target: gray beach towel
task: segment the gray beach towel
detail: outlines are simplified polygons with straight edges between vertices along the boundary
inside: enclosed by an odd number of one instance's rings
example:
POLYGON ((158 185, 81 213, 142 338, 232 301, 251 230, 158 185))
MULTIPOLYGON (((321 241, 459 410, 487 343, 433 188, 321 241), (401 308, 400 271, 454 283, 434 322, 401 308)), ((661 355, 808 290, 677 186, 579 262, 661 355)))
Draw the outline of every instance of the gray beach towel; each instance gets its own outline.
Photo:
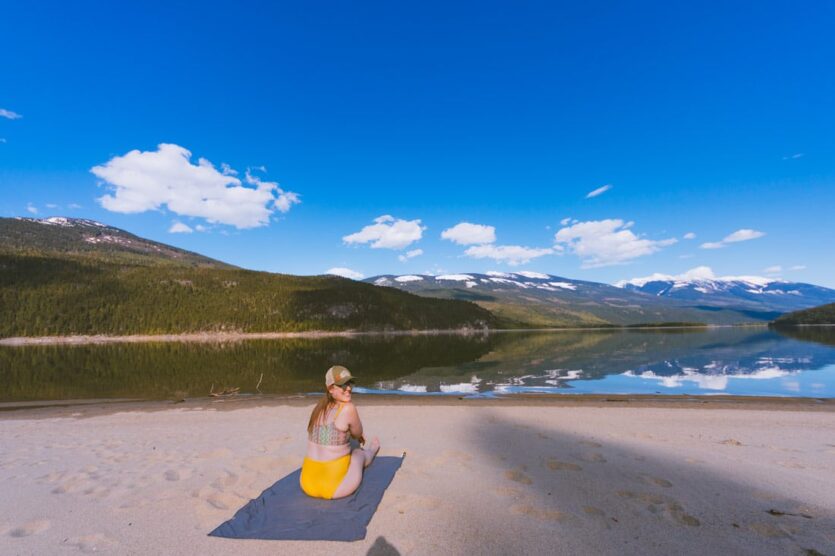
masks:
POLYGON ((395 474, 402 464, 403 457, 378 457, 364 472, 364 477, 358 490, 351 496, 336 500, 315 499, 304 494, 299 485, 300 469, 279 480, 256 499, 249 502, 230 519, 211 532, 209 536, 240 539, 352 541, 365 539, 366 528, 395 474))

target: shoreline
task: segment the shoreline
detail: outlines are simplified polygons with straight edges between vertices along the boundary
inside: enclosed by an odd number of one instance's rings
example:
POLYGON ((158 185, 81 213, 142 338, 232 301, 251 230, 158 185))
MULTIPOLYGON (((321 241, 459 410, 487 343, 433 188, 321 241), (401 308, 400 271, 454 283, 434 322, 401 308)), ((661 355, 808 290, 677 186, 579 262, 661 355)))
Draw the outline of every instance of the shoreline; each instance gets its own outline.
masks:
MULTIPOLYGON (((677 409, 835 412, 835 398, 712 395, 702 396, 679 394, 662 395, 650 394, 512 394, 488 398, 469 398, 457 395, 421 396, 401 396, 386 394, 356 394, 358 407, 417 407, 498 408, 502 407, 555 408, 662 408, 677 409)), ((227 398, 189 398, 184 401, 128 399, 94 399, 0 402, 0 420, 98 416, 129 412, 150 413, 181 410, 205 410, 234 411, 258 408, 309 407, 318 399, 318 395, 310 394, 290 395, 243 395, 227 398)))
POLYGON ((176 342, 189 343, 210 343, 237 342, 253 340, 296 339, 315 339, 335 337, 412 336, 455 335, 482 335, 495 333, 532 332, 607 331, 618 332, 636 330, 688 330, 701 331, 722 328, 768 328, 768 323, 751 323, 732 325, 676 326, 656 326, 652 325, 640 326, 582 327, 511 329, 456 329, 373 331, 323 331, 319 330, 294 332, 201 332, 172 334, 92 335, 80 335, 0 338, 0 346, 65 345, 87 345, 125 343, 176 342))

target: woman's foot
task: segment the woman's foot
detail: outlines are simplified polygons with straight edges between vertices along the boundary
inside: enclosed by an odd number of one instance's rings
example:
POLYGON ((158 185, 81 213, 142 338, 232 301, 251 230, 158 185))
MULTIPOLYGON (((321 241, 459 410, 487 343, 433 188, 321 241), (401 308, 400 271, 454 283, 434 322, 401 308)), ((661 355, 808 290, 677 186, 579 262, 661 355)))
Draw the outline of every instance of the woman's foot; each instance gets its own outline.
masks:
POLYGON ((373 437, 368 446, 364 449, 365 453, 365 467, 368 467, 373 461, 380 449, 380 443, 378 437, 373 437))

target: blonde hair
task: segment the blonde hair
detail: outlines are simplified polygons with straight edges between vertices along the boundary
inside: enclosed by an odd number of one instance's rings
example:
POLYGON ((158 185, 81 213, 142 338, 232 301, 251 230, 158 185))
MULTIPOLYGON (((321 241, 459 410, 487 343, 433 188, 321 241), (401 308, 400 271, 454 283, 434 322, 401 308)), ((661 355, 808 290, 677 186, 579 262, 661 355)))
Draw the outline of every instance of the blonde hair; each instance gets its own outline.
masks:
POLYGON ((329 387, 327 387, 325 391, 325 395, 318 401, 311 414, 307 430, 309 434, 311 434, 315 425, 319 424, 323 419, 326 412, 330 407, 332 405, 336 403, 330 392, 329 387))

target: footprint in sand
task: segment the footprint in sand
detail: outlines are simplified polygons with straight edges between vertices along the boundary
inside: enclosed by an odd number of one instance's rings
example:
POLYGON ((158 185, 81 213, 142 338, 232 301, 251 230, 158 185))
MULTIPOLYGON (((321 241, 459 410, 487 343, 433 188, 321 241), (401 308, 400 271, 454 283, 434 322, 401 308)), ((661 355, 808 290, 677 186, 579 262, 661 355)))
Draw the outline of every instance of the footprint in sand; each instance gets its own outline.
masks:
POLYGON ((221 477, 212 482, 211 485, 219 490, 222 490, 226 487, 232 487, 239 481, 239 475, 227 469, 223 471, 226 475, 225 477, 221 477))
POLYGON ((640 475, 641 482, 648 484, 659 486, 665 488, 669 488, 673 486, 671 482, 665 479, 651 476, 649 475, 640 475))
POLYGON ((596 507, 590 506, 584 506, 582 511, 588 515, 596 517, 605 517, 605 512, 601 509, 596 507))
POLYGON ((579 442, 579 444, 585 446, 593 448, 602 448, 602 444, 592 441, 586 440, 584 440, 579 442))
POLYGON ((78 537, 68 538, 63 544, 67 546, 75 547, 82 552, 89 553, 112 550, 118 547, 119 543, 116 541, 107 537, 103 534, 97 533, 78 537))
POLYGON ((208 496, 207 501, 210 505, 217 509, 222 510, 236 509, 237 507, 241 505, 242 499, 231 494, 223 493, 215 493, 208 496))
POLYGON ((606 458, 602 454, 594 452, 585 453, 580 455, 576 457, 582 461, 590 463, 603 463, 607 462, 606 458))
POLYGON ((805 469, 806 467, 798 462, 788 461, 776 461, 775 463, 785 468, 792 469, 805 469))
POLYGON ((744 444, 743 443, 735 439, 731 438, 718 442, 721 444, 731 446, 741 446, 744 444))
POLYGON ((504 474, 507 479, 520 483, 530 485, 528 484, 532 484, 532 479, 527 475, 521 471, 517 470, 506 470, 504 474))
POLYGON ((563 462, 554 458, 550 458, 546 463, 547 467, 552 470, 557 470, 564 471, 562 470, 575 471, 581 471, 582 467, 579 465, 571 463, 563 462))
POLYGON ((536 518, 545 521, 550 521, 561 522, 570 518, 571 514, 557 510, 546 508, 536 507, 529 504, 515 504, 510 507, 510 511, 515 514, 520 514, 536 518))
POLYGON ((776 538, 789 536, 788 534, 777 526, 767 523, 757 522, 749 525, 749 529, 761 536, 769 538, 776 538))
POLYGON ((680 525, 693 526, 701 526, 700 521, 695 517, 686 513, 678 501, 673 498, 652 493, 638 493, 623 490, 616 492, 618 496, 625 498, 644 505, 644 509, 653 514, 660 515, 667 518, 680 525))
POLYGON ((510 487, 498 487, 494 489, 495 493, 501 496, 507 496, 517 498, 524 496, 521 491, 517 489, 510 487))
POLYGON ((395 500, 395 506, 399 514, 404 514, 416 511, 433 511, 439 508, 442 504, 442 499, 434 496, 414 495, 400 495, 395 500))
POLYGON ((51 524, 49 520, 33 520, 21 526, 13 528, 8 534, 12 537, 21 538, 41 533, 49 528, 51 524))

